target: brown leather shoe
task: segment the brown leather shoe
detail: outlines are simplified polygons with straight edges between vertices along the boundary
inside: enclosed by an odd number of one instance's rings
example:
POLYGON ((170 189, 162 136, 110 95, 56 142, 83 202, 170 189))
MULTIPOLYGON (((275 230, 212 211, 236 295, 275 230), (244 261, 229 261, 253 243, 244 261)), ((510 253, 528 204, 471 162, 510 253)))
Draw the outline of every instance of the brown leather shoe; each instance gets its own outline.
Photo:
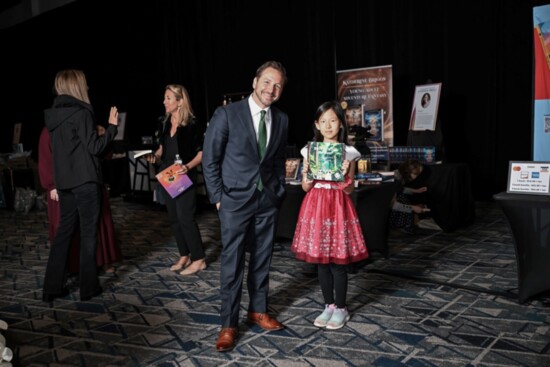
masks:
POLYGON ((283 329, 284 325, 279 322, 275 319, 270 317, 267 313, 262 313, 248 312, 248 322, 254 323, 258 325, 263 329, 269 331, 274 331, 283 329))
POLYGON ((224 352, 232 350, 235 346, 238 333, 238 327, 225 327, 227 328, 222 328, 218 337, 216 345, 217 352, 224 352))

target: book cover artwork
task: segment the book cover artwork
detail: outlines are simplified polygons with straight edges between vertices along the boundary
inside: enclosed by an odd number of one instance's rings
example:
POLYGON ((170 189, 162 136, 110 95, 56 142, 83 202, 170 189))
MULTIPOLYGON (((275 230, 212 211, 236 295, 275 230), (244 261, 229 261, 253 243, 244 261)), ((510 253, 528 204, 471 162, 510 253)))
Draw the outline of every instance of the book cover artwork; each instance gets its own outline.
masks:
POLYGON ((345 115, 346 121, 348 126, 361 126, 363 125, 362 114, 362 105, 356 105, 352 106, 349 106, 345 111, 345 115))
POLYGON ((368 138, 368 140, 381 142, 383 139, 383 109, 374 109, 370 110, 364 110, 364 125, 372 136, 368 138))
POLYGON ((166 190, 173 199, 187 189, 193 184, 190 178, 185 174, 178 174, 177 172, 181 169, 179 164, 174 164, 155 175, 158 181, 166 190))
POLYGON ((340 143, 309 142, 308 146, 309 168, 307 174, 308 179, 332 181, 344 181, 344 176, 342 172, 342 166, 345 155, 345 149, 344 144, 340 143))
POLYGON ((367 177, 367 174, 371 172, 371 163, 370 158, 366 158, 362 157, 357 162, 357 169, 355 175, 355 179, 362 179, 367 177))
POLYGON ((428 164, 432 164, 435 163, 435 147, 423 147, 423 159, 424 163, 428 164))
POLYGON ((298 171, 300 163, 300 159, 298 158, 287 158, 285 164, 285 169, 286 173, 285 178, 287 181, 292 180, 296 180, 298 176, 298 171))

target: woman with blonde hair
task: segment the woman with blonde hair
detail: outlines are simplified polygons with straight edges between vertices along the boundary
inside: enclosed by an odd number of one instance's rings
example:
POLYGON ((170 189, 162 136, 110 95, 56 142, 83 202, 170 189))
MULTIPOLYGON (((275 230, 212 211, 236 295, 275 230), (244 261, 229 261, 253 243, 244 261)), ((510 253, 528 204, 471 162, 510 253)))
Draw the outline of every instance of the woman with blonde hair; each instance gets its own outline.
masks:
MULTIPOLYGON (((179 174, 187 174, 192 181, 196 183, 197 175, 197 168, 202 162, 202 137, 199 133, 187 91, 181 84, 170 84, 165 87, 164 99, 165 113, 163 130, 160 135, 159 147, 154 154, 148 157, 149 162, 161 165, 158 170, 162 170, 181 160, 179 174)), ((177 262, 171 266, 170 270, 179 272, 180 275, 190 275, 206 269, 205 254, 201 237, 195 218, 196 206, 196 185, 193 185, 173 199, 162 187, 161 192, 167 208, 171 228, 176 240, 180 256, 177 262)))
POLYGON ((53 241, 44 279, 43 292, 43 301, 52 302, 55 298, 64 297, 69 293, 65 286, 65 272, 72 237, 78 224, 80 229, 80 256, 79 260, 80 288, 80 300, 86 301, 98 295, 102 292, 97 273, 96 262, 97 232, 101 203, 101 190, 102 181, 100 155, 117 134, 118 112, 116 107, 111 107, 108 120, 109 124, 103 136, 98 136, 94 113, 88 94, 88 87, 84 73, 80 70, 69 69, 58 72, 55 78, 54 87, 56 95, 52 107, 44 111, 45 123, 51 138, 53 159, 53 175, 60 207, 60 221, 53 241))

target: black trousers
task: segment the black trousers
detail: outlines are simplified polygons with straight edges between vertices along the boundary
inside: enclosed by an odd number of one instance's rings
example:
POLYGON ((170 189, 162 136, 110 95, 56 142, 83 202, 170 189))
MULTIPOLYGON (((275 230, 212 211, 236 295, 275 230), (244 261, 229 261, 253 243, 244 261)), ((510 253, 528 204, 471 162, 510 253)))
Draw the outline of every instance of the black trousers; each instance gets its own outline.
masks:
POLYGON ((99 282, 96 264, 96 256, 98 221, 101 203, 101 186, 97 183, 87 183, 69 190, 58 190, 60 205, 60 221, 51 249, 45 274, 43 290, 44 294, 58 294, 62 293, 65 281, 68 257, 73 235, 78 224, 80 223, 80 267, 79 271, 80 279, 80 298, 92 296, 99 288, 99 282))
POLYGON ((175 198, 171 197, 166 190, 162 189, 166 205, 169 218, 170 226, 175 237, 180 256, 186 256, 191 255, 191 260, 194 261, 206 258, 199 229, 195 219, 196 205, 196 188, 192 186, 175 198))

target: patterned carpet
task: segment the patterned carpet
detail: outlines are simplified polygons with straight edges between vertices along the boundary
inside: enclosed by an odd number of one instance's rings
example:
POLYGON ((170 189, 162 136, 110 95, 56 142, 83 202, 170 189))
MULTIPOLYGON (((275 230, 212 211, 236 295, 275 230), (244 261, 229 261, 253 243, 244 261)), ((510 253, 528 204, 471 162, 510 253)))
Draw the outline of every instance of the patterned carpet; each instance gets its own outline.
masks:
MULTIPOLYGON (((43 276, 48 255, 46 212, 33 211, 27 214, 3 210, 0 214, 0 318, 9 324, 8 330, 2 332, 14 354, 13 366, 271 366, 290 367, 313 366, 415 366, 534 366, 550 366, 550 298, 545 294, 521 306, 517 301, 517 276, 513 241, 501 209, 490 203, 477 203, 475 225, 452 233, 428 231, 412 235, 391 230, 389 237, 391 256, 386 259, 377 254, 350 275, 348 298, 352 318, 344 328, 334 331, 315 328, 312 323, 323 307, 315 267, 295 260, 289 250, 289 241, 276 243, 271 274, 270 312, 288 327, 282 331, 269 333, 241 322, 237 349, 229 353, 219 353, 213 348, 219 331, 219 230, 216 212, 207 206, 199 212, 198 219, 207 254, 208 268, 197 275, 182 277, 167 269, 177 258, 176 247, 167 225, 167 214, 156 206, 125 202, 117 197, 112 202, 115 224, 125 259, 114 274, 101 274, 103 294, 87 302, 80 302, 76 283, 71 285, 71 295, 50 305, 41 301, 43 276)), ((246 290, 242 302, 242 317, 247 307, 246 290)))

